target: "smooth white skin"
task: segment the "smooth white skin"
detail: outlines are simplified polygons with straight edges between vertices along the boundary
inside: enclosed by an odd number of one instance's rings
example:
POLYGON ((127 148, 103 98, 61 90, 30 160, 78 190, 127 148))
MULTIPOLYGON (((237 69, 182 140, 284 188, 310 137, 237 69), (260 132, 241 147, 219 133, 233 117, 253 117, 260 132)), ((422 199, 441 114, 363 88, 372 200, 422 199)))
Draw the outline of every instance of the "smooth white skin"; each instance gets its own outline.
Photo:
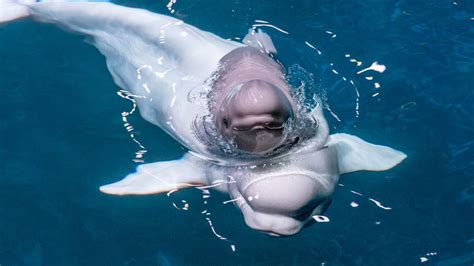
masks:
POLYGON ((282 160, 275 166, 265 167, 261 164, 257 166, 258 170, 251 170, 234 172, 236 183, 229 185, 229 193, 233 199, 240 199, 235 203, 242 211, 246 222, 251 228, 275 235, 291 235, 297 233, 307 223, 312 221, 312 215, 321 214, 329 204, 339 177, 337 170, 337 156, 334 149, 329 148, 319 151, 292 155, 288 161, 282 160))
MULTIPOLYGON (((219 60, 243 44, 224 40, 173 18, 138 9, 123 7, 107 3, 68 3, 62 2, 34 3, 30 1, 0 0, 0 24, 24 17, 31 17, 37 21, 55 24, 67 30, 85 35, 88 39, 106 58, 108 68, 118 86, 129 91, 134 95, 143 118, 163 129, 189 149, 191 154, 180 160, 145 164, 137 168, 137 172, 116 183, 101 187, 102 192, 119 195, 140 195, 161 193, 190 186, 214 184, 223 181, 216 189, 228 193, 242 211, 246 222, 250 227, 275 235, 293 235, 310 221, 312 215, 322 213, 329 203, 340 173, 361 170, 387 170, 405 158, 404 154, 389 148, 370 144, 350 135, 339 134, 328 141, 328 126, 319 106, 311 115, 319 122, 315 137, 299 143, 286 152, 275 157, 251 160, 236 158, 226 158, 209 152, 206 146, 196 138, 191 129, 194 120, 205 112, 208 103, 204 101, 189 101, 188 97, 194 91, 198 93, 207 91, 206 82, 218 68, 219 60)), ((235 75, 227 75, 226 82, 255 79, 254 75, 261 76, 261 72, 256 71, 251 74, 237 71, 235 75)), ((254 58, 259 65, 263 58, 250 56, 246 59, 251 66, 254 58)), ((283 77, 271 76, 273 80, 284 83, 283 77)), ((276 67, 271 60, 270 69, 276 67)))
POLYGON ((192 102, 188 100, 191 93, 197 94, 207 89, 206 82, 218 67, 219 60, 231 51, 244 45, 222 39, 213 34, 200 30, 177 19, 140 9, 123 7, 109 3, 88 3, 47 2, 28 5, 30 16, 37 21, 55 24, 69 31, 85 35, 88 41, 93 45, 105 56, 108 68, 118 86, 122 89, 129 91, 133 94, 143 118, 161 128, 187 148, 208 157, 212 157, 205 145, 199 141, 190 129, 193 121, 207 111, 207 102, 192 102))
POLYGON ((230 161, 224 162, 223 166, 203 167, 206 171, 204 175, 210 178, 210 183, 224 176, 236 182, 231 182, 224 188, 218 187, 229 193, 230 197, 235 201, 235 205, 241 209, 247 225, 254 229, 276 236, 285 236, 294 234, 300 231, 304 225, 312 221, 312 216, 323 213, 330 203, 333 192, 339 178, 339 172, 337 150, 333 147, 326 147, 329 129, 320 105, 310 114, 318 123, 317 134, 312 138, 295 145, 292 149, 278 157, 243 162, 234 162, 230 161))
POLYGON ((260 155, 271 152, 286 140, 284 134, 284 126, 288 119, 297 117, 296 105, 290 94, 290 88, 285 79, 282 67, 265 53, 253 47, 241 47, 230 52, 221 59, 217 78, 213 84, 214 105, 210 110, 213 115, 214 122, 220 133, 228 138, 232 138, 239 149, 254 155, 260 155), (265 128, 266 123, 282 124, 280 129, 265 128))
MULTIPOLYGON (((198 93, 210 89, 203 85, 218 68, 219 61, 226 55, 244 45, 220 39, 212 34, 204 32, 173 18, 138 9, 127 8, 107 3, 62 3, 37 3, 28 6, 31 17, 38 21, 55 24, 70 31, 86 35, 90 43, 97 47, 106 58, 109 70, 118 86, 134 93, 141 114, 146 120, 160 127, 196 154, 210 158, 223 158, 208 152, 207 148, 192 134, 191 127, 194 120, 205 112, 208 102, 189 102, 188 97, 193 91, 198 93)), ((206 180, 199 179, 195 180, 187 175, 187 179, 179 180, 183 187, 199 183, 211 183, 234 176, 238 179, 237 183, 226 188, 217 189, 229 191, 231 198, 246 197, 255 192, 261 193, 261 201, 266 208, 257 202, 251 203, 242 202, 237 205, 242 209, 246 221, 251 227, 275 234, 286 234, 295 233, 305 221, 295 221, 291 216, 303 203, 311 200, 311 195, 318 191, 318 198, 329 193, 319 192, 317 182, 309 180, 320 176, 321 169, 308 169, 306 164, 295 165, 290 164, 285 167, 267 167, 262 171, 249 170, 243 171, 235 167, 207 167, 206 180), (271 199, 273 189, 283 189, 280 185, 295 172, 315 176, 292 183, 295 190, 311 186, 311 190, 304 193, 305 198, 298 201, 299 194, 288 194, 286 200, 271 199), (298 226, 290 226, 280 220, 284 215, 290 224, 298 224, 298 226), (280 221, 278 226, 271 224, 273 218, 280 221), (272 175, 278 175, 273 186, 272 175), (283 171, 290 171, 285 177, 281 176, 283 171)), ((233 84, 259 78, 278 84, 288 94, 289 88, 283 79, 281 67, 272 60, 256 50, 242 50, 246 54, 233 57, 240 61, 244 58, 244 67, 233 70, 229 75, 229 69, 225 68, 226 73, 218 83, 233 84), (264 69, 260 68, 261 64, 268 67, 264 69)), ((131 184, 126 191, 115 190, 115 194, 129 194, 134 191, 143 194, 163 192, 173 188, 173 182, 159 188, 153 188, 153 177, 149 175, 147 181, 135 187, 132 178, 120 185, 131 184)), ((170 166, 154 165, 150 173, 145 166, 137 170, 154 174, 173 172, 174 164, 170 162, 170 166)), ((224 162, 239 162, 238 157, 224 162)), ((225 62, 232 62, 232 58, 227 57, 225 62)), ((183 174, 184 169, 177 169, 183 174)))

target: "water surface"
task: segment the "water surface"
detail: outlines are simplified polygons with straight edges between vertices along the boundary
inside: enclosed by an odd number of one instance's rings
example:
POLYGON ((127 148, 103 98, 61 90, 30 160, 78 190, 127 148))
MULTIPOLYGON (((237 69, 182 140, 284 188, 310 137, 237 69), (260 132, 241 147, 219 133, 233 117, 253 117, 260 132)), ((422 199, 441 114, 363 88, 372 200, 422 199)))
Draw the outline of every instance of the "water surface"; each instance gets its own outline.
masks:
MULTIPOLYGON (((199 1, 181 0, 167 7, 168 1, 116 1, 174 16, 200 28, 230 39, 244 36, 252 24, 265 29, 273 38, 281 60, 297 83, 304 80, 307 94, 325 95, 328 118, 332 131, 354 134, 372 142, 391 146, 407 153, 408 157, 400 166, 385 172, 358 172, 342 177, 331 206, 326 214, 331 222, 316 224, 289 238, 273 238, 252 230, 246 226, 239 211, 230 204, 222 204, 228 197, 213 191, 209 204, 215 230, 230 241, 219 240, 200 211, 204 208, 200 191, 188 190, 167 196, 117 197, 101 194, 97 187, 118 180, 135 169, 135 153, 139 148, 123 126, 122 112, 130 110, 132 104, 116 95, 117 88, 106 69, 103 57, 79 37, 49 26, 26 21, 0 27, 0 107, 3 112, 0 130, 0 265, 421 265, 473 265, 474 261, 474 118, 474 4, 470 1, 247 1, 199 1), (384 73, 373 71, 360 72, 374 62, 385 65, 384 73), (190 205, 189 211, 177 210, 172 203, 181 204, 183 199, 190 205), (390 209, 378 207, 372 198, 390 209), (260 24, 272 24, 283 31, 260 24)), ((128 117, 135 129, 135 135, 146 148, 145 162, 179 158, 186 151, 170 137, 135 114, 128 117)))

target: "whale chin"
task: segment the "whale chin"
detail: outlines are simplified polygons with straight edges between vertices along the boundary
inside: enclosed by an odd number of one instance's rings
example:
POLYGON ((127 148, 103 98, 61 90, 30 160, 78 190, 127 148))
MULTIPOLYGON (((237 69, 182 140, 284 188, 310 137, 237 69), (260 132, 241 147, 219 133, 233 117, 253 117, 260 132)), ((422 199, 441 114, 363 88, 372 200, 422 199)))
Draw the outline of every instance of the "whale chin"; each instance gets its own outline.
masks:
POLYGON ((320 204, 322 200, 327 198, 332 193, 325 189, 319 180, 308 175, 302 174, 286 174, 284 175, 270 176, 259 179, 249 184, 243 189, 242 194, 247 201, 248 205, 255 211, 271 214, 283 215, 295 218, 302 221, 306 220, 315 208, 320 204))
POLYGON ((293 173, 271 174, 257 178, 239 188, 239 190, 244 200, 239 206, 243 212, 245 220, 248 226, 254 229, 273 236, 288 236, 296 234, 306 225, 312 222, 312 216, 321 214, 326 210, 330 203, 331 196, 334 190, 333 186, 326 182, 327 176, 319 176, 313 172, 296 171, 293 173))
POLYGON ((244 216, 246 224, 251 228, 274 237, 281 237, 290 236, 296 234, 304 227, 305 223, 291 217, 256 212, 252 212, 252 215, 247 216, 244 211, 244 216))

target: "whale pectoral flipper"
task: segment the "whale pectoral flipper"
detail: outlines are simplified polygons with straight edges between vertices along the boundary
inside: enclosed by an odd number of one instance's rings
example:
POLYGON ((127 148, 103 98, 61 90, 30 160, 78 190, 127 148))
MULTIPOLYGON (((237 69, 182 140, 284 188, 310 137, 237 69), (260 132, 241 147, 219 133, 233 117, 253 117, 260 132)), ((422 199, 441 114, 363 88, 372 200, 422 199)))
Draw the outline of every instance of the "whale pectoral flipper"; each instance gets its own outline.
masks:
POLYGON ((406 155, 402 152, 396 150, 386 146, 377 145, 369 143, 355 136, 347 134, 334 134, 330 136, 326 145, 336 147, 338 160, 338 165, 340 174, 363 170, 376 171, 380 171, 387 170, 395 166, 405 159, 406 155))
POLYGON ((128 175, 123 180, 107 185, 101 186, 100 191, 107 194, 120 195, 144 195, 165 193, 172 190, 177 190, 185 188, 203 185, 207 185, 208 183, 205 171, 196 165, 185 156, 182 159, 170 161, 145 164, 138 166, 136 172, 128 175))

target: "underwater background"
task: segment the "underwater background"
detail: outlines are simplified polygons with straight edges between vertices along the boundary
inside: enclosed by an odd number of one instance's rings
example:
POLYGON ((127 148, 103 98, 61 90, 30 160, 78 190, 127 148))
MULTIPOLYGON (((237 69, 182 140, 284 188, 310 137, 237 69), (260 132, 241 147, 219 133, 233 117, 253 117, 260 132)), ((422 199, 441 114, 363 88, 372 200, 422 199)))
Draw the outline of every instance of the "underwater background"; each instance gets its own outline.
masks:
MULTIPOLYGON (((428 1, 389 0, 319 1, 182 0, 172 1, 114 1, 119 4, 143 8, 176 17, 199 28, 229 39, 242 38, 252 26, 263 29, 272 37, 292 84, 303 87, 308 98, 315 94, 324 99, 330 131, 354 134, 370 142, 390 146, 406 153, 409 157, 398 166, 387 172, 359 172, 342 176, 331 206, 325 214, 331 222, 314 224, 292 237, 278 238, 268 236, 247 227, 239 210, 230 204, 223 204, 227 196, 214 191, 206 206, 211 212, 212 228, 201 212, 204 208, 201 192, 195 189, 182 190, 169 196, 116 197, 100 193, 97 187, 119 180, 135 170, 138 147, 124 127, 121 113, 130 111, 133 103, 120 97, 100 53, 77 36, 51 26, 25 21, 0 26, 0 224, 0 265, 388 265, 474 265, 474 2, 470 0, 428 1), (387 67, 383 73, 368 69, 374 62, 387 67), (190 205, 187 211, 179 207, 184 201, 190 205), (211 229, 228 239, 220 240, 211 229), (380 201, 382 208, 369 199, 380 201)), ((133 126, 135 138, 146 147, 144 162, 177 159, 186 151, 176 141, 135 113, 127 117, 133 126)))

